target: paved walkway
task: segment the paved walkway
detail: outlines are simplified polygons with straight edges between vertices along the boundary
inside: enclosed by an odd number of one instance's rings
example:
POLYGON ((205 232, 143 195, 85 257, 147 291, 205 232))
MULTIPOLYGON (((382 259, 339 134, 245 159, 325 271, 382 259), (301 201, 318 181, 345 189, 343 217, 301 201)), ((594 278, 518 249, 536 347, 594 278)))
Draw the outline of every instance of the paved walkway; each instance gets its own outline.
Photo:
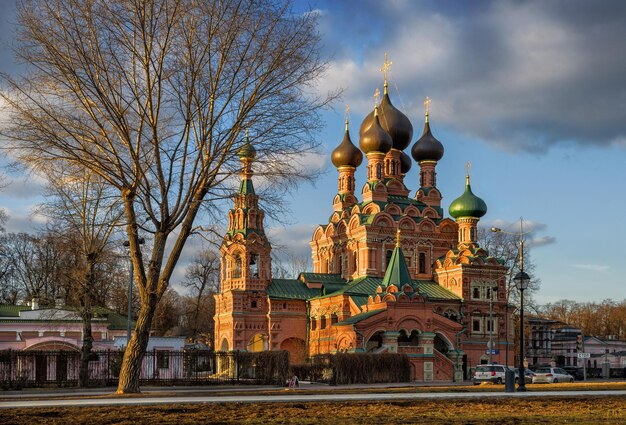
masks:
POLYGON ((331 393, 310 395, 294 393, 287 393, 279 395, 249 395, 243 394, 232 396, 179 396, 174 399, 165 397, 122 398, 124 397, 89 399, 21 400, 13 400, 0 402, 0 409, 7 408, 23 408, 73 406, 108 406, 131 405, 178 404, 221 403, 243 402, 247 403, 270 402, 310 402, 319 401, 323 402, 356 401, 410 400, 421 399, 488 398, 496 399, 509 398, 522 398, 553 397, 557 396, 566 397, 613 396, 626 397, 626 390, 611 390, 607 391, 537 391, 520 393, 488 392, 456 392, 434 393, 385 393, 373 394, 367 393, 335 394, 331 393))

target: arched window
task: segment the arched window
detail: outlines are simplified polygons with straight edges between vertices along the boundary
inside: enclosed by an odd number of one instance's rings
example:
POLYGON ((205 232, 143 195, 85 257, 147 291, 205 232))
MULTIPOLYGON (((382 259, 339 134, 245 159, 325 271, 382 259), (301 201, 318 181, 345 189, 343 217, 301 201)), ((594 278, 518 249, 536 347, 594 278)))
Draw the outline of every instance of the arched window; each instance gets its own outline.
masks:
POLYGON ((338 271, 339 275, 343 275, 343 255, 340 255, 338 258, 338 271))
POLYGON ((426 273, 426 255, 424 252, 420 252, 419 257, 419 273, 426 273))
POLYGON ((255 309, 256 307, 257 309, 257 302, 258 301, 255 300, 251 301, 251 308, 255 309))
POLYGON ((334 314, 331 314, 331 325, 338 323, 338 317, 336 313, 332 313, 334 314))
POLYGON ((258 254, 251 254, 250 257, 250 264, 249 262, 250 270, 250 276, 254 278, 258 278, 259 276, 259 268, 258 266, 259 258, 258 254))
POLYGON ((241 278, 242 270, 242 262, 240 254, 236 253, 233 257, 233 268, 232 277, 235 278, 241 278))
POLYGON ((326 316, 321 316, 320 323, 320 329, 325 329, 326 327, 326 316))
POLYGON ((377 179, 381 179, 382 177, 382 164, 380 163, 378 163, 376 167, 376 173, 377 179))
POLYGON ((354 251, 353 256, 353 272, 356 273, 358 272, 358 251, 354 251))
POLYGON ((315 317, 311 318, 311 330, 316 330, 317 326, 317 322, 315 318, 313 318, 315 317))
POLYGON ((480 299, 480 289, 479 287, 475 287, 473 288, 472 297, 474 299, 480 299))

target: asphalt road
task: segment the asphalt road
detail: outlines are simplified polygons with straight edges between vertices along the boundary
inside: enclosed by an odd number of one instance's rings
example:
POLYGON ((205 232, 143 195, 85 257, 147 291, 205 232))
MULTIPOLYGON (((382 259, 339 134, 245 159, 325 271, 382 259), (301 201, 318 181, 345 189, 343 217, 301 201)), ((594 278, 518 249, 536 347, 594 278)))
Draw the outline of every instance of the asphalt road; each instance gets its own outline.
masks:
POLYGON ((318 394, 308 395, 295 393, 280 395, 252 395, 220 396, 196 396, 190 397, 180 396, 175 398, 165 397, 121 398, 123 397, 90 399, 80 398, 58 400, 13 400, 0 402, 0 409, 13 408, 25 408, 71 406, 105 406, 130 405, 181 404, 217 403, 231 403, 235 402, 254 403, 296 402, 357 401, 411 400, 418 399, 491 398, 515 398, 560 397, 617 396, 626 396, 626 390, 611 390, 607 391, 537 391, 521 393, 487 392, 408 393, 397 394, 389 393, 318 394))

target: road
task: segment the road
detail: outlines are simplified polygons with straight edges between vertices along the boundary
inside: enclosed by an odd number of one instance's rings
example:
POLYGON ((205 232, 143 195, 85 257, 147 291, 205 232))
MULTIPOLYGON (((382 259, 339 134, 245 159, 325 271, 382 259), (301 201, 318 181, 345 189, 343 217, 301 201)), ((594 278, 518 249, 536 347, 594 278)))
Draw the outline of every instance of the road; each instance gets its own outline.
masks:
POLYGON ((475 398, 514 398, 563 397, 616 396, 626 397, 626 390, 609 390, 605 391, 536 391, 521 393, 487 392, 406 393, 380 393, 376 394, 366 393, 338 394, 309 394, 287 393, 279 395, 260 395, 206 396, 151 397, 133 398, 114 397, 108 398, 78 398, 46 400, 12 400, 0 402, 0 409, 13 408, 25 408, 71 406, 107 406, 130 405, 179 404, 224 403, 242 402, 249 403, 304 402, 375 401, 398 400, 433 399, 475 398))

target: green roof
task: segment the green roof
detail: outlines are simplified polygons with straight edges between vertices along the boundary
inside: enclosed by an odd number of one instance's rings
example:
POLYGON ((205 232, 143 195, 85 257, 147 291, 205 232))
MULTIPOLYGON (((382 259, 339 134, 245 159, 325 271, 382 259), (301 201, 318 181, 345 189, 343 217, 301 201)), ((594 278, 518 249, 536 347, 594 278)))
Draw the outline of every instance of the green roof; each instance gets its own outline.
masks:
POLYGON ((32 309, 28 306, 5 305, 0 305, 0 317, 19 317, 21 311, 28 310, 32 309))
POLYGON ((387 287, 391 285, 396 285, 399 289, 405 284, 411 284, 412 281, 405 259, 398 241, 390 259, 386 272, 382 282, 382 287, 387 287))
POLYGON ((487 207, 486 203, 472 192, 469 178, 469 174, 466 178, 466 185, 464 193, 450 204, 449 209, 449 214, 454 218, 472 217, 479 218, 485 215, 487 211, 487 207))
POLYGON ((350 317, 343 321, 337 323, 332 326, 340 326, 345 325, 354 324, 385 311, 385 309, 376 309, 378 310, 373 310, 355 315, 350 317))
POLYGON ((460 300, 461 298, 452 292, 437 283, 433 281, 414 281, 417 283, 417 287, 420 294, 430 299, 460 300))
POLYGON ((242 179, 240 183, 239 193, 242 194, 255 194, 254 186, 253 185, 252 179, 242 179))
POLYGON ((298 276, 306 282, 318 283, 327 284, 327 283, 334 284, 345 284, 346 280, 342 278, 340 274, 318 273, 303 272, 298 276))
MULTIPOLYGON (((100 316, 105 317, 109 323, 108 329, 115 330, 127 329, 127 316, 118 313, 114 311, 107 308, 101 307, 94 307, 93 310, 94 314, 100 316)), ((135 321, 131 320, 131 327, 134 328, 136 323, 135 321)))
POLYGON ((320 295, 320 289, 308 288, 304 282, 296 279, 273 279, 267 289, 267 293, 270 298, 279 299, 298 299, 305 300, 320 295))

